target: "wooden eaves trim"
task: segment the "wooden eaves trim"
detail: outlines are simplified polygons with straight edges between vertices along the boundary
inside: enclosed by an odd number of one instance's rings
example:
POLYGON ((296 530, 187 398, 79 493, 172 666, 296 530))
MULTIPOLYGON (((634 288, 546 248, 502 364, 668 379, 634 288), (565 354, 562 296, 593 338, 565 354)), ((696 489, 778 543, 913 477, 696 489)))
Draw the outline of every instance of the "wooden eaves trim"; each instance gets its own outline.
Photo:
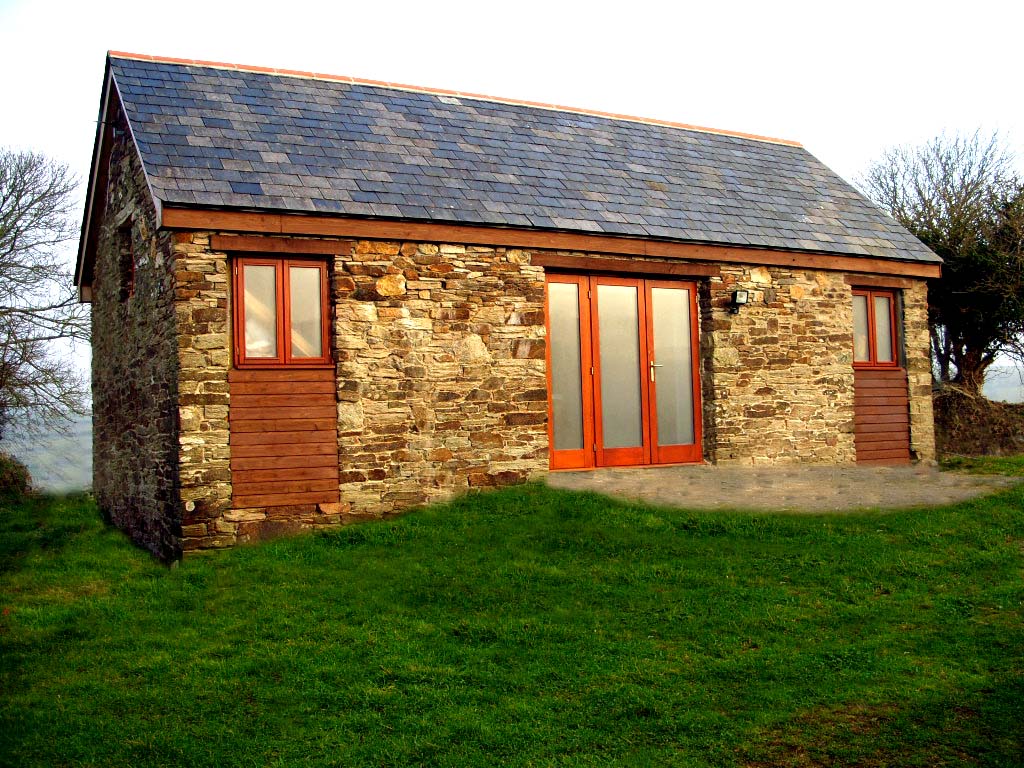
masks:
POLYGON ((678 243, 614 236, 551 232, 523 229, 330 217, 313 215, 241 212, 165 207, 162 211, 162 227, 170 229, 211 230, 278 235, 296 235, 435 242, 576 251, 611 254, 778 266, 924 278, 939 277, 941 269, 939 264, 899 261, 880 258, 833 255, 700 244, 678 243))

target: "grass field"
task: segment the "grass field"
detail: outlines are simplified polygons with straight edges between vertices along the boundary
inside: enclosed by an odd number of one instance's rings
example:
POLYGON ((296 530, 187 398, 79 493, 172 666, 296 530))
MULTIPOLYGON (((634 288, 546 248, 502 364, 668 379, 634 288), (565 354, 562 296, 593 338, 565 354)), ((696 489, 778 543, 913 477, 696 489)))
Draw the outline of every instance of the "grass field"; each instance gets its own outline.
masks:
MULTIPOLYGON (((44 498, 0 509, 0 765, 194 766, 586 766, 924 766, 961 765, 1020 766, 1024 760, 1024 487, 949 508, 839 516, 795 516, 666 510, 529 486, 466 498, 398 519, 188 559, 173 570, 157 564, 102 523, 88 498, 44 498)), ((996 469, 1024 474, 1023 460, 996 469)))

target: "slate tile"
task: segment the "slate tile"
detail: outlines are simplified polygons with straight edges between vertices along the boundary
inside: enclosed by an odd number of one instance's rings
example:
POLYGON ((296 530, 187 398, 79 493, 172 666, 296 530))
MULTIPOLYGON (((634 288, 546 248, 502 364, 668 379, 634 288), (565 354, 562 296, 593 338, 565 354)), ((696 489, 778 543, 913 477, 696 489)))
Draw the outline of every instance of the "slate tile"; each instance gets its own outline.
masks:
MULTIPOLYGON (((210 204, 272 206, 276 209, 338 211, 337 197, 346 200, 343 213, 355 215, 395 215, 390 204, 407 216, 494 223, 568 229, 724 242, 794 247, 809 243, 838 252, 896 253, 901 258, 934 258, 923 246, 802 149, 737 138, 489 102, 442 103, 436 96, 337 83, 291 79, 266 74, 114 59, 112 65, 150 177, 206 183, 203 200, 210 204), (209 189, 226 183, 232 188, 212 204, 209 189)), ((191 196, 192 189, 162 191, 191 196)))

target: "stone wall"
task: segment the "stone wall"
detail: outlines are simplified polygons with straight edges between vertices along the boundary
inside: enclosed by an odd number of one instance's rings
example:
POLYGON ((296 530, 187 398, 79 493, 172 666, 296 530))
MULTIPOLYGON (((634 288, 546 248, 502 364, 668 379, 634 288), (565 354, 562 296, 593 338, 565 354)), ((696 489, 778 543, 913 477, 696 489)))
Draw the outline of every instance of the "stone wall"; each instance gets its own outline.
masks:
MULTIPOLYGON (((257 509, 232 509, 230 459, 231 280, 229 254, 211 250, 211 231, 153 238, 150 212, 134 215, 133 235, 153 253, 139 269, 138 290, 152 299, 115 300, 115 236, 104 237, 97 302, 97 380, 105 404, 98 408, 98 447, 98 488, 111 489, 115 475, 128 478, 121 485, 147 488, 146 465, 161 479, 163 494, 147 522, 120 523, 123 527, 165 532, 133 536, 163 556, 172 556, 179 546, 186 550, 226 546, 298 529, 387 515, 465 491, 540 477, 547 471, 544 274, 528 250, 380 240, 338 241, 338 253, 329 263, 333 311, 331 349, 336 364, 340 503, 257 509), (155 417, 156 400, 141 406, 159 435, 153 439, 112 416, 140 399, 131 375, 118 384, 106 371, 138 370, 158 385, 147 396, 172 407, 173 417, 155 417), (145 317, 134 320, 140 343, 111 343, 111 331, 133 301, 148 301, 145 317), (130 468, 124 457, 172 450, 177 471, 161 469, 150 458, 130 468), (159 278, 163 293, 144 287, 159 278)), ((843 273, 722 264, 720 276, 699 281, 704 454, 707 461, 744 464, 853 462, 852 301, 843 273), (748 289, 751 301, 736 315, 727 309, 736 288, 748 289)), ((912 444, 917 459, 933 458, 924 282, 902 291, 911 393, 912 444)), ((138 209, 137 190, 128 186, 122 196, 138 209)), ((125 509, 107 490, 109 509, 125 509)), ((132 208, 117 197, 110 209, 132 208)))
POLYGON ((340 503, 253 509, 231 509, 228 372, 231 364, 229 254, 210 250, 210 232, 179 233, 174 238, 177 322, 180 335, 180 440, 181 510, 185 550, 219 547, 295 530, 385 515, 472 489, 513 483, 540 476, 547 471, 546 395, 543 269, 530 265, 528 253, 512 249, 366 240, 344 244, 330 266, 334 318, 331 344, 337 372, 340 503))
MULTIPOLYGON (((180 554, 180 519, 177 506, 177 343, 172 296, 174 278, 168 233, 156 231, 154 212, 136 150, 124 137, 112 143, 106 199, 102 226, 99 233, 94 273, 92 315, 92 368, 94 471, 93 490, 102 513, 138 543, 162 559, 172 559, 180 554)), ((124 136, 128 135, 122 115, 115 118, 124 136)))
POLYGON ((927 284, 922 279, 901 292, 902 299, 904 343, 909 384, 911 455, 917 461, 934 462, 936 458, 936 444, 933 409, 929 330, 928 323, 927 284))
POLYGON ((178 336, 179 400, 174 411, 180 426, 178 465, 181 486, 178 512, 182 521, 183 546, 185 550, 232 545, 235 541, 236 526, 223 515, 230 510, 230 455, 228 422, 229 404, 228 372, 231 366, 231 352, 228 260, 225 255, 211 252, 209 233, 182 232, 174 234, 174 321, 178 336))
POLYGON ((723 265, 720 277, 711 278, 702 316, 714 324, 702 337, 703 368, 711 398, 705 409, 706 423, 710 416, 714 438, 712 459, 722 464, 844 463, 856 461, 853 437, 852 295, 842 273, 771 267, 723 265), (749 290, 749 303, 734 315, 728 310, 733 290, 749 290))
POLYGON ((531 266, 525 251, 443 244, 358 241, 352 254, 336 259, 334 281, 342 499, 363 512, 379 514, 449 496, 469 488, 508 484, 538 476, 547 471, 546 397, 543 269, 531 266))

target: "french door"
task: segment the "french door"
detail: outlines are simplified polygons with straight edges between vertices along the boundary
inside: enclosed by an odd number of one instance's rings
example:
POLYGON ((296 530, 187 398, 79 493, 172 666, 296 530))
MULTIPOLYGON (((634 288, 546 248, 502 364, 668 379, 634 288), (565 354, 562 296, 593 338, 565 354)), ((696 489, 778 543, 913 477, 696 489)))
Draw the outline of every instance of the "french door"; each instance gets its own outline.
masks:
POLYGON ((550 466, 554 469, 690 462, 702 460, 701 446, 696 288, 695 283, 598 276, 548 275, 547 292, 550 466))

